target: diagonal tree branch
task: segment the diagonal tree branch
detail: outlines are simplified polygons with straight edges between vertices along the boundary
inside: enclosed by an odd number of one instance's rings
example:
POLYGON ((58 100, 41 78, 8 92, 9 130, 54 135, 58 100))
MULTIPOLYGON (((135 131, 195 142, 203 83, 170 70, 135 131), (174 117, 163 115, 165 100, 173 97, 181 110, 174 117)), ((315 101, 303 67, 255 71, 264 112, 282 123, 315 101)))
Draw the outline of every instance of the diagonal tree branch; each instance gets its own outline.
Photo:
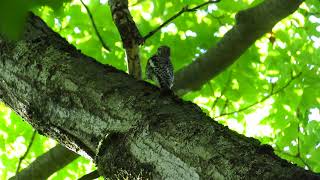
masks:
POLYGON ((26 168, 21 171, 13 177, 9 178, 12 179, 46 179, 50 176, 57 171, 61 169, 80 156, 60 145, 57 145, 44 154, 40 156, 26 168))
POLYGON ((91 21, 92 25, 97 36, 100 42, 103 47, 104 48, 110 52, 111 51, 109 47, 107 46, 99 32, 96 25, 91 12, 87 5, 82 1, 84 0, 80 0, 80 1, 85 8, 91 21))
POLYGON ((287 0, 266 0, 256 6, 246 10, 240 11, 236 16, 236 23, 231 30, 228 31, 220 41, 216 45, 212 47, 204 54, 198 58, 192 63, 175 73, 175 84, 173 88, 178 95, 182 95, 190 91, 200 90, 201 86, 216 76, 230 66, 258 39, 266 33, 270 32, 275 24, 295 11, 304 0, 292 0, 289 4, 287 0))
POLYGON ((188 6, 183 7, 180 11, 171 17, 158 27, 155 29, 151 31, 146 35, 143 37, 144 41, 145 41, 157 32, 162 28, 175 19, 185 12, 193 12, 200 8, 202 8, 202 7, 212 3, 217 3, 221 1, 219 0, 210 0, 208 1, 203 3, 193 8, 189 8, 188 6))

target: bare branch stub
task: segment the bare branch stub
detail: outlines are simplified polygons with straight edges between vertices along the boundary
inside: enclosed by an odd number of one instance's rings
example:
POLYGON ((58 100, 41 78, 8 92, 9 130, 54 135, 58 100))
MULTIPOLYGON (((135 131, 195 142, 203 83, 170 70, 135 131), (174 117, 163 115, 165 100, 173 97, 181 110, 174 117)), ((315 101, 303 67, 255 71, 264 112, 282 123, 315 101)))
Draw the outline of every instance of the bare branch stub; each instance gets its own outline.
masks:
POLYGON ((141 70, 139 52, 139 45, 144 43, 144 41, 132 17, 128 8, 128 1, 126 0, 110 0, 109 3, 112 15, 113 20, 120 34, 122 41, 124 49, 125 47, 127 58, 128 68, 129 74, 133 76, 137 79, 141 79, 141 70))

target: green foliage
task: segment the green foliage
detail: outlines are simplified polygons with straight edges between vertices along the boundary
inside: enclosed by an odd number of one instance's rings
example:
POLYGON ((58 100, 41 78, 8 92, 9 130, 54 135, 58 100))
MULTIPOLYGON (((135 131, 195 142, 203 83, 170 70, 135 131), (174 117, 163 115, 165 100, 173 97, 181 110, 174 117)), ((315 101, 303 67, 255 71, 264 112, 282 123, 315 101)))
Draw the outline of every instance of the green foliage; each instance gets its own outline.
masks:
POLYGON ((36 0, 38 1, 30 0, 22 0, 24 1, 16 0, 1 0, 0 3, 0 32, 1 32, 7 36, 12 39, 16 39, 20 37, 22 32, 28 11, 32 8, 45 5, 49 6, 54 9, 57 9, 62 6, 63 3, 71 1, 69 0, 36 0))
MULTIPOLYGON (((191 92, 184 96, 184 100, 191 100, 198 104, 205 112, 216 120, 245 135, 257 138, 263 143, 272 145, 279 156, 315 172, 320 172, 320 60, 319 40, 320 36, 320 0, 308 0, 294 14, 277 24, 270 33, 261 38, 241 56, 237 62, 207 84, 198 92, 191 92)), ((0 30, 8 33, 12 37, 17 37, 21 29, 27 10, 31 8, 52 28, 83 52, 104 64, 109 64, 126 72, 125 54, 122 48, 121 39, 113 22, 109 8, 106 1, 91 0, 86 3, 91 11, 100 33, 112 51, 108 52, 104 50, 95 33, 85 8, 76 0, 69 3, 60 4, 54 8, 46 6, 38 6, 51 3, 51 7, 55 2, 42 0, 36 3, 11 1, 0 1, 0 30)), ((224 1, 204 7, 196 12, 185 13, 173 21, 146 41, 145 45, 141 47, 140 54, 143 68, 149 56, 154 53, 157 47, 163 44, 169 45, 172 49, 172 57, 174 66, 176 70, 180 69, 189 64, 208 49, 216 44, 226 31, 233 26, 235 13, 261 2, 261 0, 252 1, 224 1)), ((14 114, 10 115, 10 110, 1 105, 0 111, 0 169, 6 168, 0 172, 0 177, 7 178, 13 175, 19 158, 24 152, 33 131, 31 127, 14 114)), ((203 0, 179 0, 173 1, 151 0, 130 0, 130 11, 141 33, 145 35, 187 5, 191 8, 206 1, 203 0)), ((80 159, 54 175, 52 179, 60 179, 67 177, 74 179, 90 171, 93 167, 84 164, 89 161, 80 159)), ((35 142, 22 167, 27 166, 31 161, 54 145, 44 137, 37 135, 35 142)))

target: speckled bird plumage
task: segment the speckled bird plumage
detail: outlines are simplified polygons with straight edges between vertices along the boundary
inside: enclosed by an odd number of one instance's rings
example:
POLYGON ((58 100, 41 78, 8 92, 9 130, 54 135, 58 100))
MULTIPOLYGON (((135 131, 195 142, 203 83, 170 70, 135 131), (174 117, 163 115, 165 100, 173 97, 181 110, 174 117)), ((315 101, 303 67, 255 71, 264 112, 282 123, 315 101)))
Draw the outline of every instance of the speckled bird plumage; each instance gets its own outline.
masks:
POLYGON ((170 48, 167 46, 160 46, 157 51, 157 53, 150 58, 147 63, 146 69, 146 73, 147 79, 150 79, 158 83, 161 89, 164 90, 170 90, 173 85, 174 78, 173 67, 173 66, 170 59, 170 48))

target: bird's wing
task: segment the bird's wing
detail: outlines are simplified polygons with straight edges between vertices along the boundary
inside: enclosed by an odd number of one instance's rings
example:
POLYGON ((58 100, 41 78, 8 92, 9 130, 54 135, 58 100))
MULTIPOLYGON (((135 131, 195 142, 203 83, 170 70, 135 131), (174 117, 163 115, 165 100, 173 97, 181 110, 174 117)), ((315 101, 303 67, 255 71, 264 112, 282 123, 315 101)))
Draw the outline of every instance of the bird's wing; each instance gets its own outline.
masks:
POLYGON ((146 75, 147 79, 153 80, 154 72, 155 74, 154 69, 155 67, 154 60, 156 57, 157 56, 152 56, 148 61, 146 67, 146 75))
POLYGON ((170 89, 173 85, 174 77, 174 69, 170 59, 169 60, 168 62, 167 60, 168 66, 167 65, 168 69, 167 67, 167 73, 168 73, 170 78, 169 79, 170 85, 170 89))
POLYGON ((163 57, 159 57, 159 61, 157 62, 160 62, 159 67, 159 73, 157 75, 159 83, 161 88, 166 89, 171 89, 171 88, 173 84, 173 67, 170 61, 170 59, 160 59, 163 57))

